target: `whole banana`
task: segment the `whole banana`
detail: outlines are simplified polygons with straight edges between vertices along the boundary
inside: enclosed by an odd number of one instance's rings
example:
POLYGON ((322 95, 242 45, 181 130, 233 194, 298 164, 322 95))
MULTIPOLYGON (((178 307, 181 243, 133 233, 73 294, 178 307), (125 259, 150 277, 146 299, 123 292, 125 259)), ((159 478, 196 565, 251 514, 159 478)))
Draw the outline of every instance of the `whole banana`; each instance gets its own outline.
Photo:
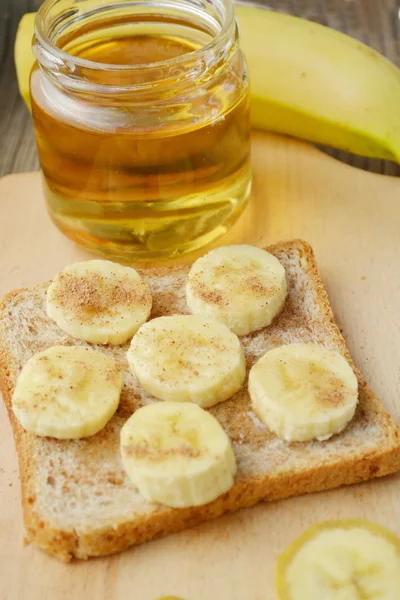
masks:
POLYGON ((236 11, 240 32, 241 45, 247 60, 250 75, 252 108, 252 122, 254 127, 285 134, 330 146, 360 155, 400 161, 400 72, 395 65, 371 48, 352 38, 335 30, 307 20, 268 10, 237 6, 236 11))

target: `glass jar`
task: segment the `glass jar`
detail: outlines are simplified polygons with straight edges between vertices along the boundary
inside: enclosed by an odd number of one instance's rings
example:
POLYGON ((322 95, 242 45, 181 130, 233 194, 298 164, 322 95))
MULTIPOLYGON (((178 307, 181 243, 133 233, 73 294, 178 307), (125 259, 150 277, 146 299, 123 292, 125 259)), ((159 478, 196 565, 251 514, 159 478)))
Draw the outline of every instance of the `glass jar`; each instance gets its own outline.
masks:
POLYGON ((250 130, 248 82, 245 62, 238 43, 238 33, 231 0, 45 0, 37 15, 33 48, 37 61, 31 76, 31 94, 34 124, 48 210, 53 221, 69 238, 95 252, 125 261, 134 261, 175 257, 208 244, 226 231, 243 211, 250 188, 250 130))

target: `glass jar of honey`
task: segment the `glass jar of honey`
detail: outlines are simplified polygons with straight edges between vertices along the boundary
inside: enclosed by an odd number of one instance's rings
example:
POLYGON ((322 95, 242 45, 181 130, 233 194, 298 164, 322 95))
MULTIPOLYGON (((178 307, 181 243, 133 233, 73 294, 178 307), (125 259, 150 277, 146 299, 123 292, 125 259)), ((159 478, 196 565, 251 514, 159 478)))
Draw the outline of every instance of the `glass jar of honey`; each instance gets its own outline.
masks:
POLYGON ((237 27, 231 0, 46 0, 38 11, 33 48, 37 61, 31 74, 31 95, 34 124, 48 210, 53 221, 69 238, 95 252, 124 261, 134 261, 172 258, 204 246, 225 232, 244 210, 250 187, 250 131, 248 81, 245 62, 239 47, 237 27))

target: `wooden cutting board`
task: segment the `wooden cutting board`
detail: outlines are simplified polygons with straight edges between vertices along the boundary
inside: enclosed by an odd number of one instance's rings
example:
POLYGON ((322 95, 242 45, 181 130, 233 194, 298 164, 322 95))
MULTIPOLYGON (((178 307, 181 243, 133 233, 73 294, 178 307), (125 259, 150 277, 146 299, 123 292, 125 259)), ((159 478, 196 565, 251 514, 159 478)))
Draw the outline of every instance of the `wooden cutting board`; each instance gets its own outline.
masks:
MULTIPOLYGON (((400 534, 400 475, 343 489, 257 506, 112 557, 65 565, 32 547, 24 548, 17 464, 11 432, 4 408, 0 402, 0 600, 154 600, 169 594, 188 600, 275 600, 274 573, 277 556, 292 539, 314 522, 330 518, 364 517, 380 522, 400 534)), ((400 180, 364 172, 342 164, 306 144, 277 136, 255 133, 253 141, 254 189, 250 206, 241 220, 222 242, 239 241, 263 245, 282 239, 301 237, 312 243, 336 316, 356 363, 365 374, 368 382, 400 424, 400 180)), ((0 294, 16 287, 29 286, 50 278, 68 263, 89 256, 62 237, 50 222, 45 211, 38 173, 8 176, 0 182, 0 294)))

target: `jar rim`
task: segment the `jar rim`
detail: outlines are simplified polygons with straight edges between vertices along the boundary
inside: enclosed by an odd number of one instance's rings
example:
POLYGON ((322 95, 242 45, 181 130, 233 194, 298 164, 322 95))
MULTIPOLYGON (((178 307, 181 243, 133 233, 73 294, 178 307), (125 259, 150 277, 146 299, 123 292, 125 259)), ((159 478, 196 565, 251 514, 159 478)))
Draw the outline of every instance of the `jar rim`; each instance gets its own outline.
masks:
POLYGON ((46 12, 60 0, 45 0, 37 11, 34 30, 36 39, 46 53, 52 55, 61 62, 71 65, 71 67, 80 67, 93 70, 117 72, 132 72, 160 67, 176 66, 183 63, 189 59, 192 60, 200 59, 206 53, 215 53, 220 46, 224 46, 229 40, 232 34, 232 30, 236 28, 236 23, 234 9, 232 0, 219 0, 225 10, 224 21, 219 32, 208 42, 199 48, 176 57, 150 63, 128 64, 102 63, 78 57, 63 50, 56 45, 45 31, 44 20, 46 12))

